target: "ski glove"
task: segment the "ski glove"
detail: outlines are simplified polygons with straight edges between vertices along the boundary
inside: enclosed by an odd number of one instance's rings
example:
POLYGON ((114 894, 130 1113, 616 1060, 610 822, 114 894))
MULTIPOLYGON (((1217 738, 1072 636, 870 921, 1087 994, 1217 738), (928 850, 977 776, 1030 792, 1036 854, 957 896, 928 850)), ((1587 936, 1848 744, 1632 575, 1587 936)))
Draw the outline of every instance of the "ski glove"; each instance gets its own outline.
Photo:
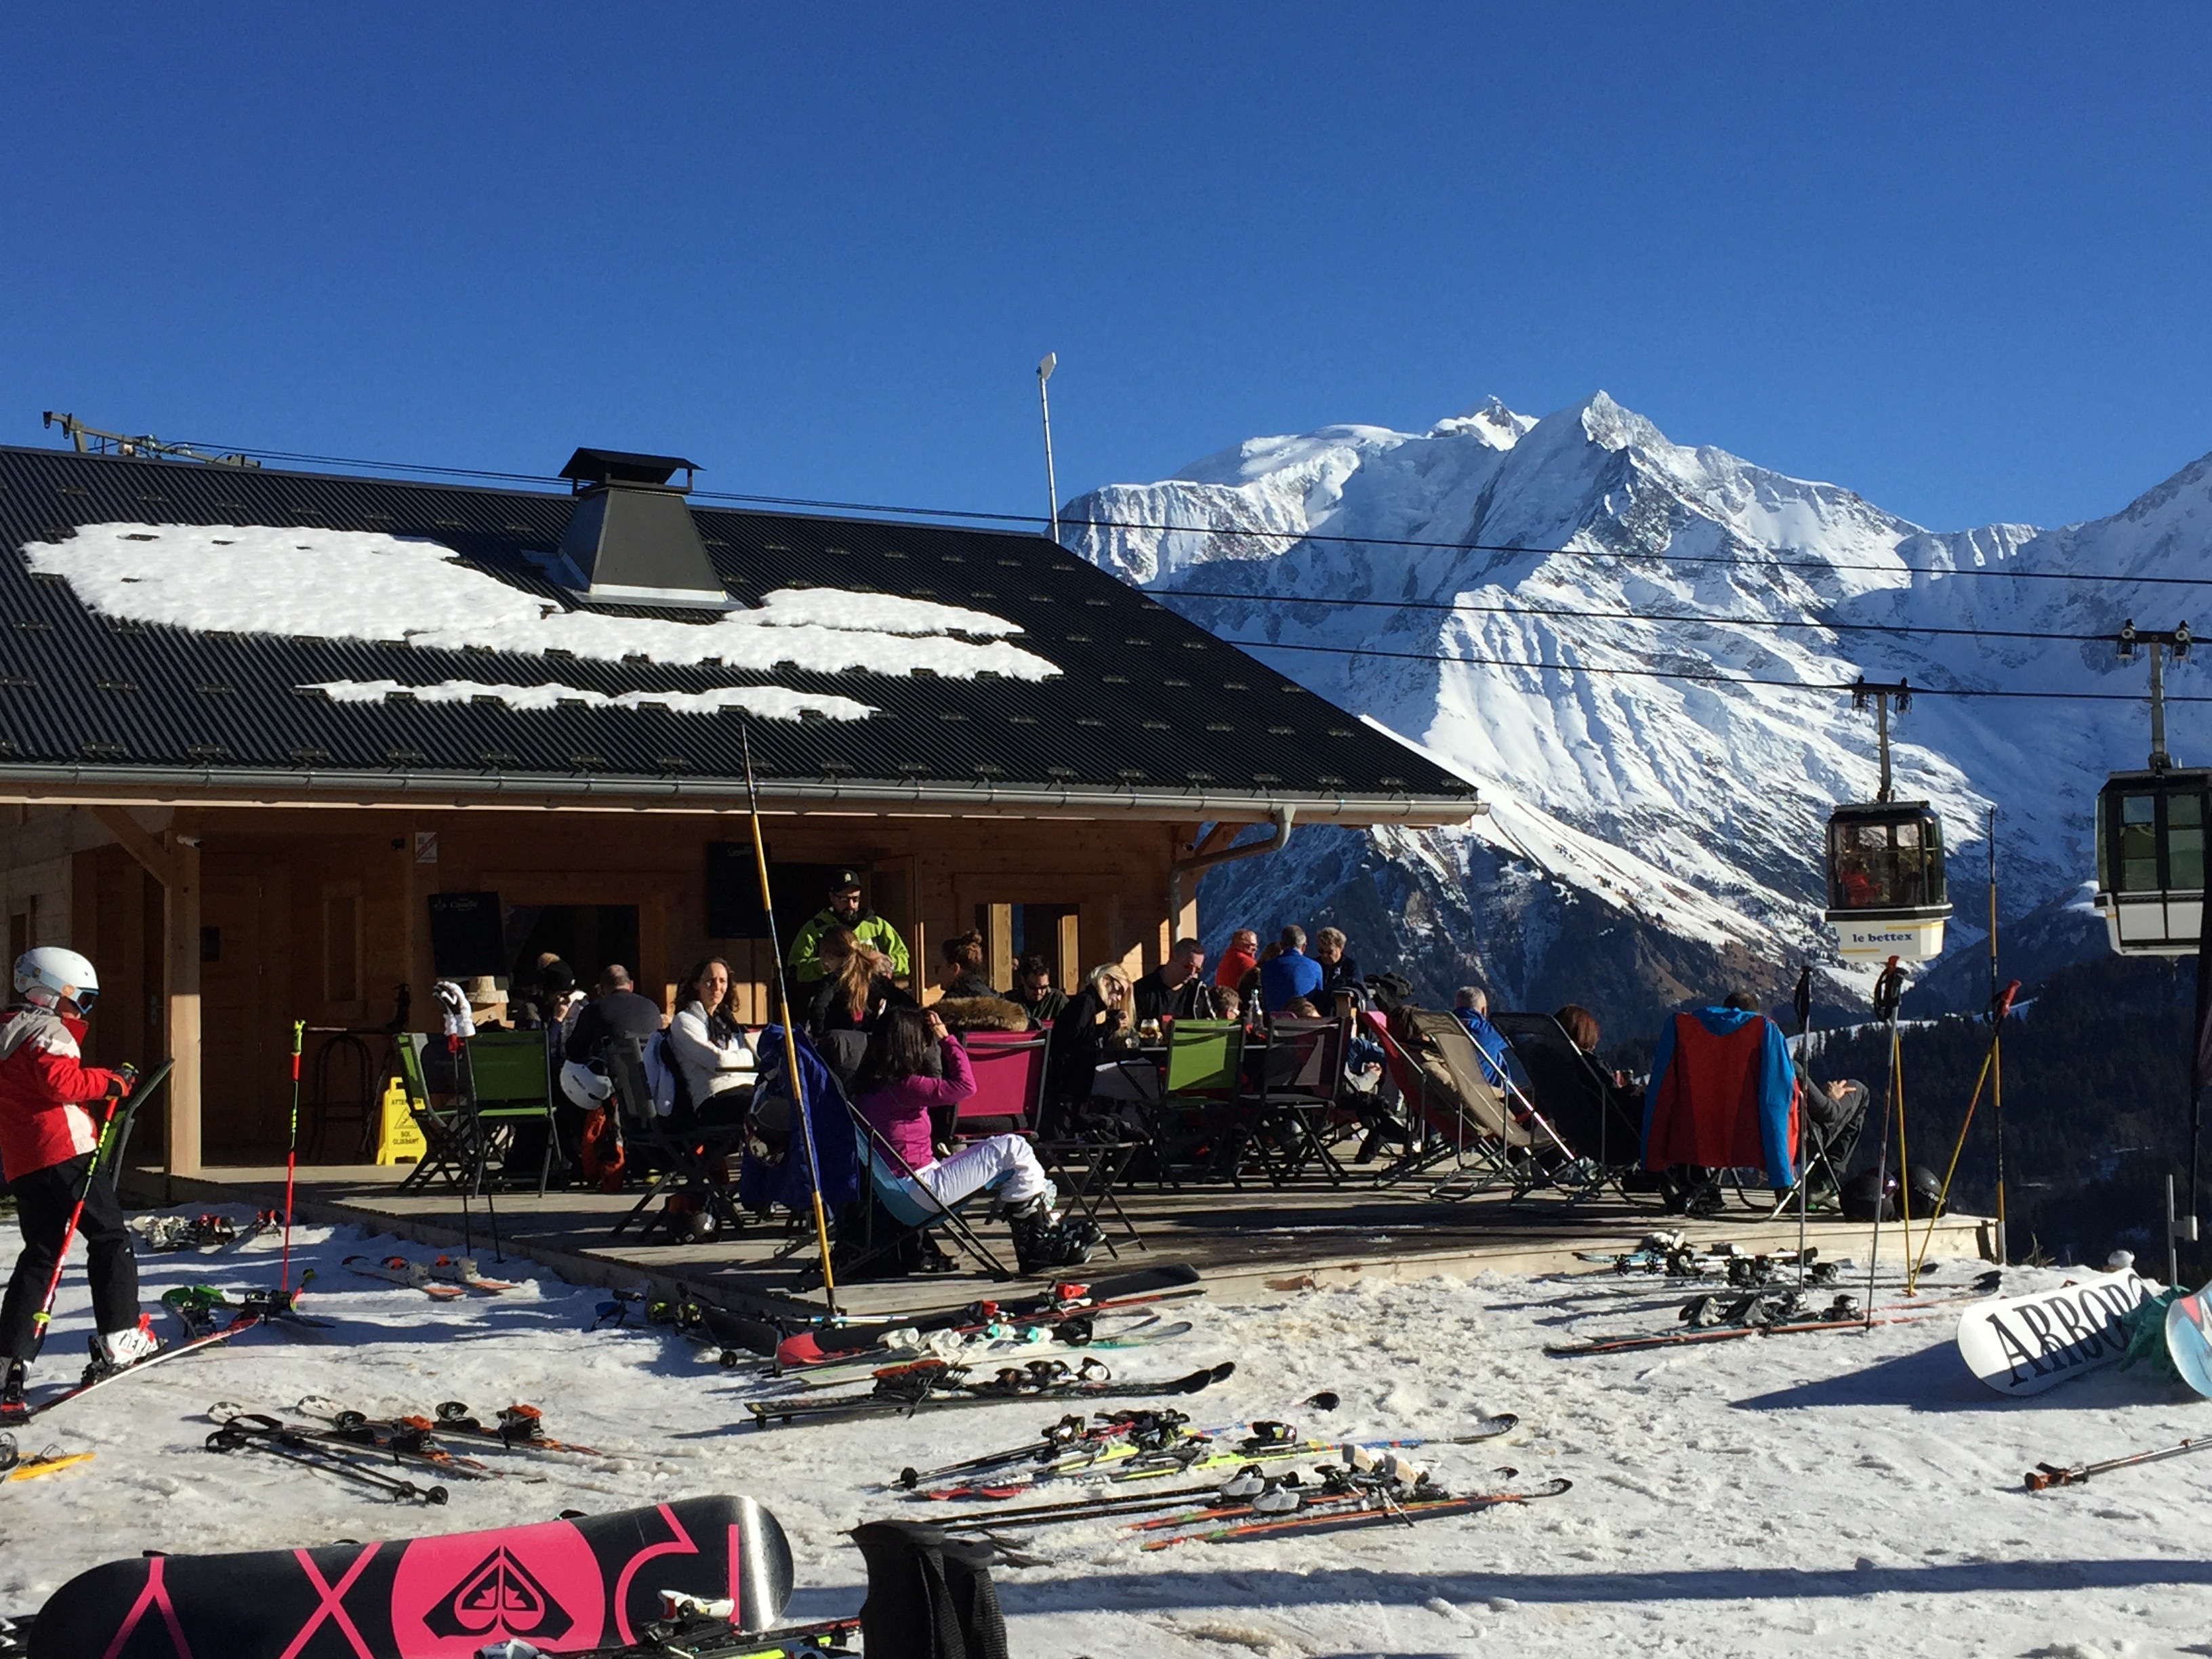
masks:
POLYGON ((137 1072, 135 1065, 126 1062, 114 1069, 106 1092, 106 1097, 118 1099, 126 1097, 135 1085, 137 1072))

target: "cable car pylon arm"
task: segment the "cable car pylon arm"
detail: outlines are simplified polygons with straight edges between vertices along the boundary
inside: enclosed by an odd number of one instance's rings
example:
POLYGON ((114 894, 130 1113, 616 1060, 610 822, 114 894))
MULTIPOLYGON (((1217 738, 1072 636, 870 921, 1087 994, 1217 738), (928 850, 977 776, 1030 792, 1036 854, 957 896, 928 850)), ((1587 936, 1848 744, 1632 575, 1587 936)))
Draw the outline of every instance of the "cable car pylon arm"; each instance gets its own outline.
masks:
POLYGON ((1907 678, 1893 683, 1870 683, 1862 675, 1851 686, 1854 709, 1864 709, 1871 702, 1876 710, 1880 777, 1877 803, 1889 803, 1893 798, 1893 777, 1889 738, 1889 714, 1893 704, 1900 714, 1910 708, 1911 694, 1907 678))
POLYGON ((2188 624, 2185 621, 2170 631, 2138 629, 2131 618, 2125 623, 2116 641, 2119 660, 2131 661, 2138 647, 2148 647, 2152 746, 2148 763, 2149 769, 2161 773, 2173 765, 2165 743, 2164 681, 2163 666, 2166 653, 2177 662, 2186 659, 2193 641, 2188 624))

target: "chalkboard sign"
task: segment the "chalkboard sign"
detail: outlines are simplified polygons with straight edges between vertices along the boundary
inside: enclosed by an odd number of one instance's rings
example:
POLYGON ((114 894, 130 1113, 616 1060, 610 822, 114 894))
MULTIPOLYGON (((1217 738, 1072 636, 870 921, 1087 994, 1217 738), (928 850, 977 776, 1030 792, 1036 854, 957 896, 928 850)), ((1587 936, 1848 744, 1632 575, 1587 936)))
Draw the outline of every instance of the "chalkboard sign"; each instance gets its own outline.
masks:
POLYGON ((428 900, 434 971, 441 978, 460 980, 474 977, 503 975, 507 970, 504 948, 501 904, 497 892, 434 893, 428 900))

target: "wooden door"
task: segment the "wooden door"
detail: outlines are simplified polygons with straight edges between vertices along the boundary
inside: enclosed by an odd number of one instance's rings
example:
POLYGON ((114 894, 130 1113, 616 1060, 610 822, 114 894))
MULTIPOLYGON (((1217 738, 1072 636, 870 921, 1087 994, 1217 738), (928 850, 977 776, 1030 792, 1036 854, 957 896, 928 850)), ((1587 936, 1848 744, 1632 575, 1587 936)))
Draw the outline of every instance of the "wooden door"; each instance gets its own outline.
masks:
POLYGON ((246 854, 209 852, 203 858, 201 941, 204 1143, 210 1159, 252 1159, 283 1152, 289 1102, 290 932, 288 871, 271 860, 246 854))

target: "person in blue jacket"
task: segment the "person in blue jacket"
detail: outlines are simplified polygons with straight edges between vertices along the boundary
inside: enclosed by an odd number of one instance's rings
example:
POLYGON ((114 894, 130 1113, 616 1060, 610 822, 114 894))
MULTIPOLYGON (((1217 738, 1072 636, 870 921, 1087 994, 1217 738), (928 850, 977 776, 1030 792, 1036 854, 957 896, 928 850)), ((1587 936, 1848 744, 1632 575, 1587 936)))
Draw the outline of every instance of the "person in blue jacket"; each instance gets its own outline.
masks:
POLYGON ((1260 967, 1262 1009, 1271 1012, 1280 1010, 1295 998, 1312 999, 1320 992, 1327 975, 1322 965, 1305 954, 1306 933, 1294 924, 1284 927, 1279 936, 1279 954, 1260 967))
POLYGON ((1480 987, 1461 987, 1455 994, 1454 1014, 1466 1028, 1484 1060, 1488 1079, 1494 1085, 1502 1085, 1505 1079, 1504 1065, 1507 1043, 1502 1034, 1487 1019, 1487 994, 1480 987))

